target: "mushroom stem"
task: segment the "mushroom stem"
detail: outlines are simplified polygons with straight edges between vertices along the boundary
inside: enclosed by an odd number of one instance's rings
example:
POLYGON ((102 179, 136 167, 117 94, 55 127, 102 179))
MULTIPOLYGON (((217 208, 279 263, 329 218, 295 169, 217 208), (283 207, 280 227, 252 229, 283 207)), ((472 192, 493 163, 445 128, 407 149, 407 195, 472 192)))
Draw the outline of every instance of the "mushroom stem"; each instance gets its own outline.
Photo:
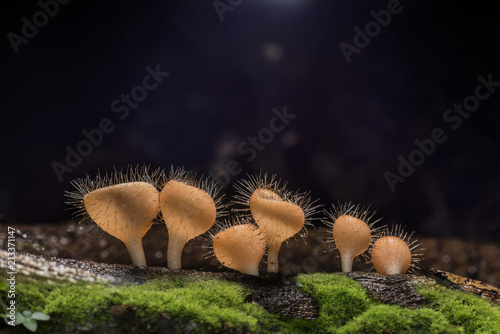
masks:
POLYGON ((246 266, 242 268, 241 272, 256 276, 259 276, 259 272, 258 263, 252 263, 254 264, 249 264, 246 266))
POLYGON ((270 273, 278 273, 279 267, 279 260, 278 256, 279 254, 279 250, 281 245, 270 245, 268 249, 267 266, 267 271, 270 273))
POLYGON ((341 253, 341 260, 342 272, 352 272, 352 268, 354 257, 352 253, 350 252, 343 252, 345 253, 341 253))
POLYGON ((167 264, 168 268, 173 270, 177 270, 181 269, 181 258, 183 249, 188 240, 181 235, 169 234, 167 254, 167 264))
POLYGON ((130 239, 132 240, 128 240, 124 243, 130 255, 133 264, 135 265, 139 265, 146 266, 146 260, 145 255, 142 244, 142 239, 130 239))

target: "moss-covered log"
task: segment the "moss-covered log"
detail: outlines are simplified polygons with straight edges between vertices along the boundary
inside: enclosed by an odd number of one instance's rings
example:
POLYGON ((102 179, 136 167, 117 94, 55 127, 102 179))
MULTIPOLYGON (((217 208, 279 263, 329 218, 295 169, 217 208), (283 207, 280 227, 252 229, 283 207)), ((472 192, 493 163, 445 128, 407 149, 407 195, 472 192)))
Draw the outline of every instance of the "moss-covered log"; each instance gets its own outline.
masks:
MULTIPOLYGON (((203 333, 207 332, 244 333, 364 333, 399 333, 403 332, 422 333, 500 333, 500 306, 473 294, 447 287, 430 278, 410 276, 388 277, 377 274, 355 273, 351 274, 327 273, 302 274, 285 280, 279 276, 257 277, 235 273, 208 273, 193 271, 172 271, 165 268, 121 265, 108 265, 85 261, 54 259, 18 255, 19 272, 16 276, 16 305, 18 310, 40 311, 50 315, 50 321, 39 323, 38 333, 203 333), (389 289, 397 298, 380 298, 370 290, 369 284, 376 290, 389 289), (405 294, 414 302, 401 307, 405 294)), ((1 323, 0 332, 25 333, 24 327, 13 328, 1 323)), ((6 279, 5 262, 1 261, 2 267, 1 278, 6 279)), ((6 300, 4 292, 1 297, 6 300)))

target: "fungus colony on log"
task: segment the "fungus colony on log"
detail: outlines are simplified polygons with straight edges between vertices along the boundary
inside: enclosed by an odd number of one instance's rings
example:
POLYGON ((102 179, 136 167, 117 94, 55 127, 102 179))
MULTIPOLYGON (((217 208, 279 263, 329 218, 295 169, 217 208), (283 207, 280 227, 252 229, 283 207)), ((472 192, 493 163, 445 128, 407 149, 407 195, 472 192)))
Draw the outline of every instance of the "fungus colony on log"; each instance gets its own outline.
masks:
POLYGON ((169 269, 182 269, 181 252, 188 241, 201 235, 208 234, 212 242, 212 253, 223 266, 251 275, 259 276, 259 265, 267 252, 267 273, 279 273, 278 255, 281 245, 291 238, 298 236, 304 237, 313 219, 321 220, 326 226, 331 243, 340 253, 342 272, 351 272, 354 259, 362 254, 379 273, 387 275, 404 274, 409 270, 413 271, 421 258, 418 241, 398 226, 390 230, 387 226, 373 227, 379 220, 371 221, 374 214, 369 209, 347 203, 334 205, 327 211, 310 198, 308 192, 293 192, 274 176, 258 175, 237 182, 235 186, 237 194, 231 204, 225 204, 216 183, 208 178, 199 178, 181 168, 172 169, 168 175, 160 169, 150 171, 148 166, 137 166, 113 172, 72 181, 75 191, 65 193, 69 199, 67 203, 76 208, 76 214, 93 220, 101 229, 122 241, 127 249, 134 265, 147 265, 141 239, 155 222, 165 223, 168 232, 167 265, 169 269), (232 204, 240 207, 228 209, 232 204), (323 217, 314 218, 322 213, 323 217))

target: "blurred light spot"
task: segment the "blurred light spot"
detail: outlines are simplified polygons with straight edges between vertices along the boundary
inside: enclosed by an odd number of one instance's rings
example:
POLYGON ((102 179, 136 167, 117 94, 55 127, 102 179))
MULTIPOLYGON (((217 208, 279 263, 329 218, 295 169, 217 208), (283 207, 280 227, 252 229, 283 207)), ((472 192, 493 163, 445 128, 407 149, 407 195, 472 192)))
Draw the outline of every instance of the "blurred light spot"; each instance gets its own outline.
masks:
POLYGON ((263 55, 268 61, 275 62, 279 61, 282 58, 283 54, 283 48, 280 44, 272 43, 266 43, 262 48, 262 53, 263 55))
POLYGON ((477 272, 477 268, 474 266, 469 266, 468 271, 470 274, 473 274, 477 272))
POLYGON ((231 156, 237 152, 237 148, 241 141, 233 134, 229 132, 225 132, 221 137, 221 138, 215 147, 215 153, 217 157, 218 162, 223 164, 222 168, 224 168, 226 162, 231 156))
POLYGON ((232 155, 235 151, 236 146, 235 145, 235 141, 230 140, 226 140, 219 145, 218 150, 219 155, 225 158, 232 155))
POLYGON ((451 257, 448 255, 444 255, 442 259, 443 263, 449 263, 451 261, 451 257))
POLYGON ((161 251, 156 251, 154 255, 156 259, 160 259, 162 256, 163 255, 161 251))
POLYGON ((281 139, 284 146, 288 148, 290 148, 294 146, 298 143, 299 139, 299 137, 297 133, 293 131, 286 131, 288 132, 284 133, 281 139))
POLYGON ((60 242, 63 246, 64 245, 68 244, 69 240, 65 237, 62 237, 60 238, 60 242))

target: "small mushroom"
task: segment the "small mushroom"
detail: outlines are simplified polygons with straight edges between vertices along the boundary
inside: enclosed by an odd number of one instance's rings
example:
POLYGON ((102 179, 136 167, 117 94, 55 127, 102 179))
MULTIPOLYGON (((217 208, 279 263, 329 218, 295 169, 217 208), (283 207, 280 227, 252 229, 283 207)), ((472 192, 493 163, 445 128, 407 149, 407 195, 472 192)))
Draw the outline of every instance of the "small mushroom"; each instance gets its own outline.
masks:
POLYGON ((369 221, 373 215, 366 209, 347 203, 342 205, 333 206, 333 210, 326 213, 332 221, 324 221, 328 226, 332 228, 332 233, 335 244, 340 253, 341 260, 342 272, 352 272, 353 261, 358 256, 367 251, 372 241, 372 233, 378 230, 372 229, 374 222, 370 224, 369 221))
POLYGON ((381 237, 375 241, 371 250, 371 258, 373 266, 379 273, 387 275, 402 274, 406 273, 411 268, 417 268, 416 263, 421 261, 420 254, 416 251, 420 245, 416 239, 412 241, 413 232, 409 235, 403 231, 398 224, 392 231, 386 230, 382 237, 381 237))
POLYGON ((238 223, 216 234, 213 239, 213 250, 216 257, 223 266, 248 274, 258 276, 259 274, 259 264, 265 254, 266 246, 266 242, 257 226, 247 223, 238 223))

